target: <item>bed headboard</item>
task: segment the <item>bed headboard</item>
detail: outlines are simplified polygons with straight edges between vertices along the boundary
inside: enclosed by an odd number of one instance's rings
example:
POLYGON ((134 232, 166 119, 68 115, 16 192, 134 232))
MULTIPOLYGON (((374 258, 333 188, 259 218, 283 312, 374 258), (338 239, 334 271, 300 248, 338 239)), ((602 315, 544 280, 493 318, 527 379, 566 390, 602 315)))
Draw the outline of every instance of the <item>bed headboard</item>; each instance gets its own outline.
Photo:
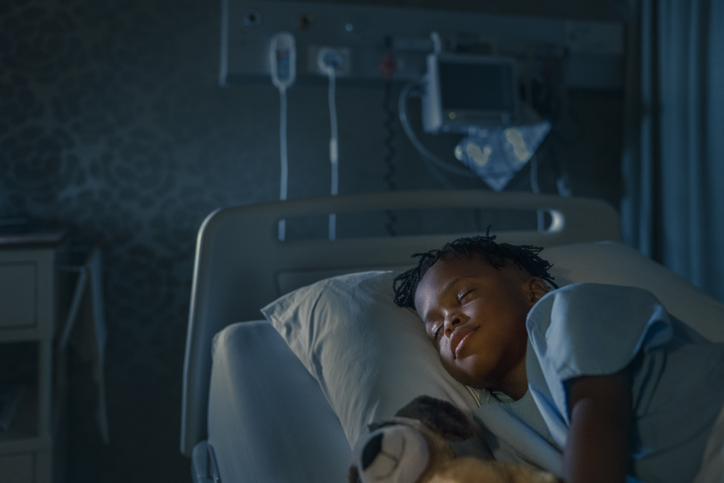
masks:
POLYGON ((437 247, 457 237, 476 233, 383 237, 346 238, 333 241, 319 240, 278 241, 277 226, 280 219, 319 214, 380 210, 459 208, 476 208, 488 210, 545 210, 553 219, 547 230, 496 231, 497 240, 518 244, 533 244, 545 247, 575 243, 609 240, 621 241, 618 215, 610 205, 599 200, 518 193, 499 193, 476 191, 413 191, 355 195, 254 204, 220 209, 213 212, 205 219, 198 232, 183 376, 181 452, 190 457, 194 444, 206 438, 208 394, 211 366, 211 342, 216 333, 231 323, 262 318, 259 309, 289 290, 337 274, 375 269, 412 266, 411 254, 437 247))

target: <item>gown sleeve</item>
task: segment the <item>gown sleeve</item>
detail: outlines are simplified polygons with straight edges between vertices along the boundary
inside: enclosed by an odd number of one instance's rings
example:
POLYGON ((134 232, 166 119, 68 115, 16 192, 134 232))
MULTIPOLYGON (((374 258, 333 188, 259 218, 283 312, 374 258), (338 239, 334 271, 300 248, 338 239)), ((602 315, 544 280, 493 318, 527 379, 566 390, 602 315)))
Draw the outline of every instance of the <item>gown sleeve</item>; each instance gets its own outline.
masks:
MULTIPOLYGON (((570 424, 569 413, 567 406, 566 381, 579 376, 613 374, 625 368, 642 351, 646 353, 655 352, 672 339, 674 332, 670 316, 654 295, 645 290, 631 287, 586 283, 569 285, 549 293, 536 303, 528 315, 527 328, 531 346, 539 363, 546 384, 560 417, 564 418, 566 426, 570 424)), ((650 377, 654 377, 661 368, 651 367, 650 377)))

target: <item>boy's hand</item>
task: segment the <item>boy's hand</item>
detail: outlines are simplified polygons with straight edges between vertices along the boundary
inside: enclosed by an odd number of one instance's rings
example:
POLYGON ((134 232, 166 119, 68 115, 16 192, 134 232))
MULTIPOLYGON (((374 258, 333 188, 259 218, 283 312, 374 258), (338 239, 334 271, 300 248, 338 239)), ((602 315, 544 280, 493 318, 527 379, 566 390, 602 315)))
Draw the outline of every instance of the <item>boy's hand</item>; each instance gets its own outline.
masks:
POLYGON ((631 382, 629 372, 625 369, 617 374, 598 376, 585 376, 573 379, 567 382, 569 389, 568 403, 571 425, 564 451, 564 480, 569 483, 625 482, 628 471, 628 445, 630 425, 631 399, 631 382))

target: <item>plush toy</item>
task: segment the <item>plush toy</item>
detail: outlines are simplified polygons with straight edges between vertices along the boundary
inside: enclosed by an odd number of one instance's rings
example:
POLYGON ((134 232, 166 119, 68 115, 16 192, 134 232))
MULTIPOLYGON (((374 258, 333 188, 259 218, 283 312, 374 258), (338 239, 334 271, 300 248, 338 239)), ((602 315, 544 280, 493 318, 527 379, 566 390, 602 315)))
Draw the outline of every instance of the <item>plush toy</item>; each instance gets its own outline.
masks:
POLYGON ((476 457, 462 455, 471 451, 459 450, 461 442, 477 440, 474 423, 461 411, 450 403, 422 395, 400 410, 391 421, 371 425, 369 434, 355 452, 353 464, 349 472, 348 483, 555 483, 560 481, 555 475, 541 471, 531 466, 505 463, 492 460, 492 455, 483 453, 476 457))

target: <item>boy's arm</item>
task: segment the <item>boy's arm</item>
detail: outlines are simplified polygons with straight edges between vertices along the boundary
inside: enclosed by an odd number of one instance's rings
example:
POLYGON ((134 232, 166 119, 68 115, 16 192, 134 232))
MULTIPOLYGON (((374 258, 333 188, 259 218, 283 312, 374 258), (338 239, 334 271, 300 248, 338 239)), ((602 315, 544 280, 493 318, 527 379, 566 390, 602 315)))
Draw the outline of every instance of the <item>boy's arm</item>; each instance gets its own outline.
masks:
POLYGON ((564 478, 567 483, 625 482, 628 470, 628 445, 630 425, 631 397, 631 381, 628 371, 624 370, 615 374, 600 376, 583 376, 568 381, 568 404, 571 424, 564 452, 564 478))

